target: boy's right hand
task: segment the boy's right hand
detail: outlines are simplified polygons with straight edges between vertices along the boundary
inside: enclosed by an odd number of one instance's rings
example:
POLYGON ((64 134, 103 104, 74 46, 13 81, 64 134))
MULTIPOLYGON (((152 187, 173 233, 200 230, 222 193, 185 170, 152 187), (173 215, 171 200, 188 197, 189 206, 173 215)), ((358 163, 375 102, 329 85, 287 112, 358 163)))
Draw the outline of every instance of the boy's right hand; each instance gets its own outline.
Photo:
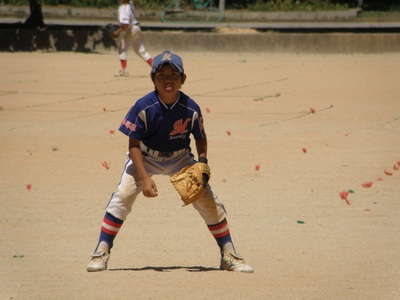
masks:
POLYGON ((158 195, 158 191, 156 185, 154 181, 151 177, 145 178, 147 179, 142 180, 142 192, 145 197, 155 197, 158 195))

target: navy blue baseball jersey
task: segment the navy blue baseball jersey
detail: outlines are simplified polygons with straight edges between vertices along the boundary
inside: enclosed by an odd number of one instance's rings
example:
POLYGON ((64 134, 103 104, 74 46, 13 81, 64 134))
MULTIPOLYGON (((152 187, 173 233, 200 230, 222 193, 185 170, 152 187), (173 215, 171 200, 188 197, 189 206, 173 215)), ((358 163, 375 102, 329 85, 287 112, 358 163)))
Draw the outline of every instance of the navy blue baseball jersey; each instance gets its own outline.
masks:
POLYGON ((190 149, 190 134, 192 134, 195 140, 202 139, 205 135, 202 114, 199 106, 195 101, 182 92, 179 92, 178 100, 170 107, 167 106, 159 100, 157 91, 156 90, 139 99, 129 111, 124 119, 121 123, 119 130, 126 135, 132 138, 143 141, 142 143, 151 149, 163 152, 171 152, 183 149, 190 149))

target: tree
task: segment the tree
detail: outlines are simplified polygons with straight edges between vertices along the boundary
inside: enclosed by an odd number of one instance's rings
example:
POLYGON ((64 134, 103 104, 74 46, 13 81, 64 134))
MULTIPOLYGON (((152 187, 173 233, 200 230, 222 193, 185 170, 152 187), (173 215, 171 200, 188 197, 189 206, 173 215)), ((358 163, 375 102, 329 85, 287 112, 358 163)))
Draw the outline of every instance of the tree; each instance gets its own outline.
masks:
POLYGON ((36 29, 42 30, 46 29, 46 26, 43 19, 42 8, 41 6, 42 2, 41 0, 29 0, 30 6, 30 15, 26 21, 25 20, 25 24, 27 27, 34 28, 38 28, 36 29))

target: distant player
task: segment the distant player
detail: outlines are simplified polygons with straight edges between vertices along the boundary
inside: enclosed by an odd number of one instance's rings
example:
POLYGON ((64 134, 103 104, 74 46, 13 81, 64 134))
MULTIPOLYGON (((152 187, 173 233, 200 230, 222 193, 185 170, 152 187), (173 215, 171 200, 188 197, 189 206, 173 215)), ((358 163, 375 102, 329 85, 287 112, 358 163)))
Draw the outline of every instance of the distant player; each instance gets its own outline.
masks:
MULTIPOLYGON (((164 175, 171 176, 184 167, 194 165, 196 161, 190 147, 190 138, 193 137, 199 162, 207 163, 207 142, 201 110, 196 102, 180 90, 186 79, 182 61, 179 56, 167 51, 155 57, 152 65, 151 76, 155 89, 135 102, 120 125, 119 130, 129 137, 129 153, 117 192, 113 193, 107 206, 101 229, 99 240, 86 271, 90 272, 106 270, 114 240, 117 234, 131 210, 132 206, 138 195, 142 192, 145 197, 155 197, 159 194, 152 175, 164 175)), ((232 241, 224 207, 212 190, 208 183, 205 191, 199 199, 192 204, 204 221, 208 229, 215 239, 219 247, 221 257, 220 268, 229 271, 253 273, 253 268, 244 261, 243 257, 237 254, 232 241)))
POLYGON ((118 39, 118 51, 120 60, 121 68, 119 72, 114 76, 129 76, 129 73, 127 69, 127 54, 130 47, 132 46, 136 53, 138 55, 151 66, 152 62, 152 57, 146 50, 143 42, 141 30, 139 23, 136 19, 134 13, 134 6, 133 1, 125 0, 121 0, 121 4, 118 9, 118 17, 120 26, 117 30, 113 32, 113 36, 118 39))

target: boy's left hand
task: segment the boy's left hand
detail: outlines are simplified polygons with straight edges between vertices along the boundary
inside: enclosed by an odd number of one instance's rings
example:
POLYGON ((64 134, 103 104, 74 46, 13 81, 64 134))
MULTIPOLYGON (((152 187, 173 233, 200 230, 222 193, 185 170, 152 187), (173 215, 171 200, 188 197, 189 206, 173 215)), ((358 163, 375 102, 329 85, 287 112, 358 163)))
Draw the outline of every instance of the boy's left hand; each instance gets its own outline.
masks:
POLYGON ((201 162, 198 162, 193 165, 185 167, 180 171, 172 176, 170 180, 174 187, 177 191, 181 197, 181 199, 184 203, 184 206, 188 205, 199 199, 202 195, 207 187, 208 182, 210 178, 211 174, 209 166, 205 163, 201 162))

